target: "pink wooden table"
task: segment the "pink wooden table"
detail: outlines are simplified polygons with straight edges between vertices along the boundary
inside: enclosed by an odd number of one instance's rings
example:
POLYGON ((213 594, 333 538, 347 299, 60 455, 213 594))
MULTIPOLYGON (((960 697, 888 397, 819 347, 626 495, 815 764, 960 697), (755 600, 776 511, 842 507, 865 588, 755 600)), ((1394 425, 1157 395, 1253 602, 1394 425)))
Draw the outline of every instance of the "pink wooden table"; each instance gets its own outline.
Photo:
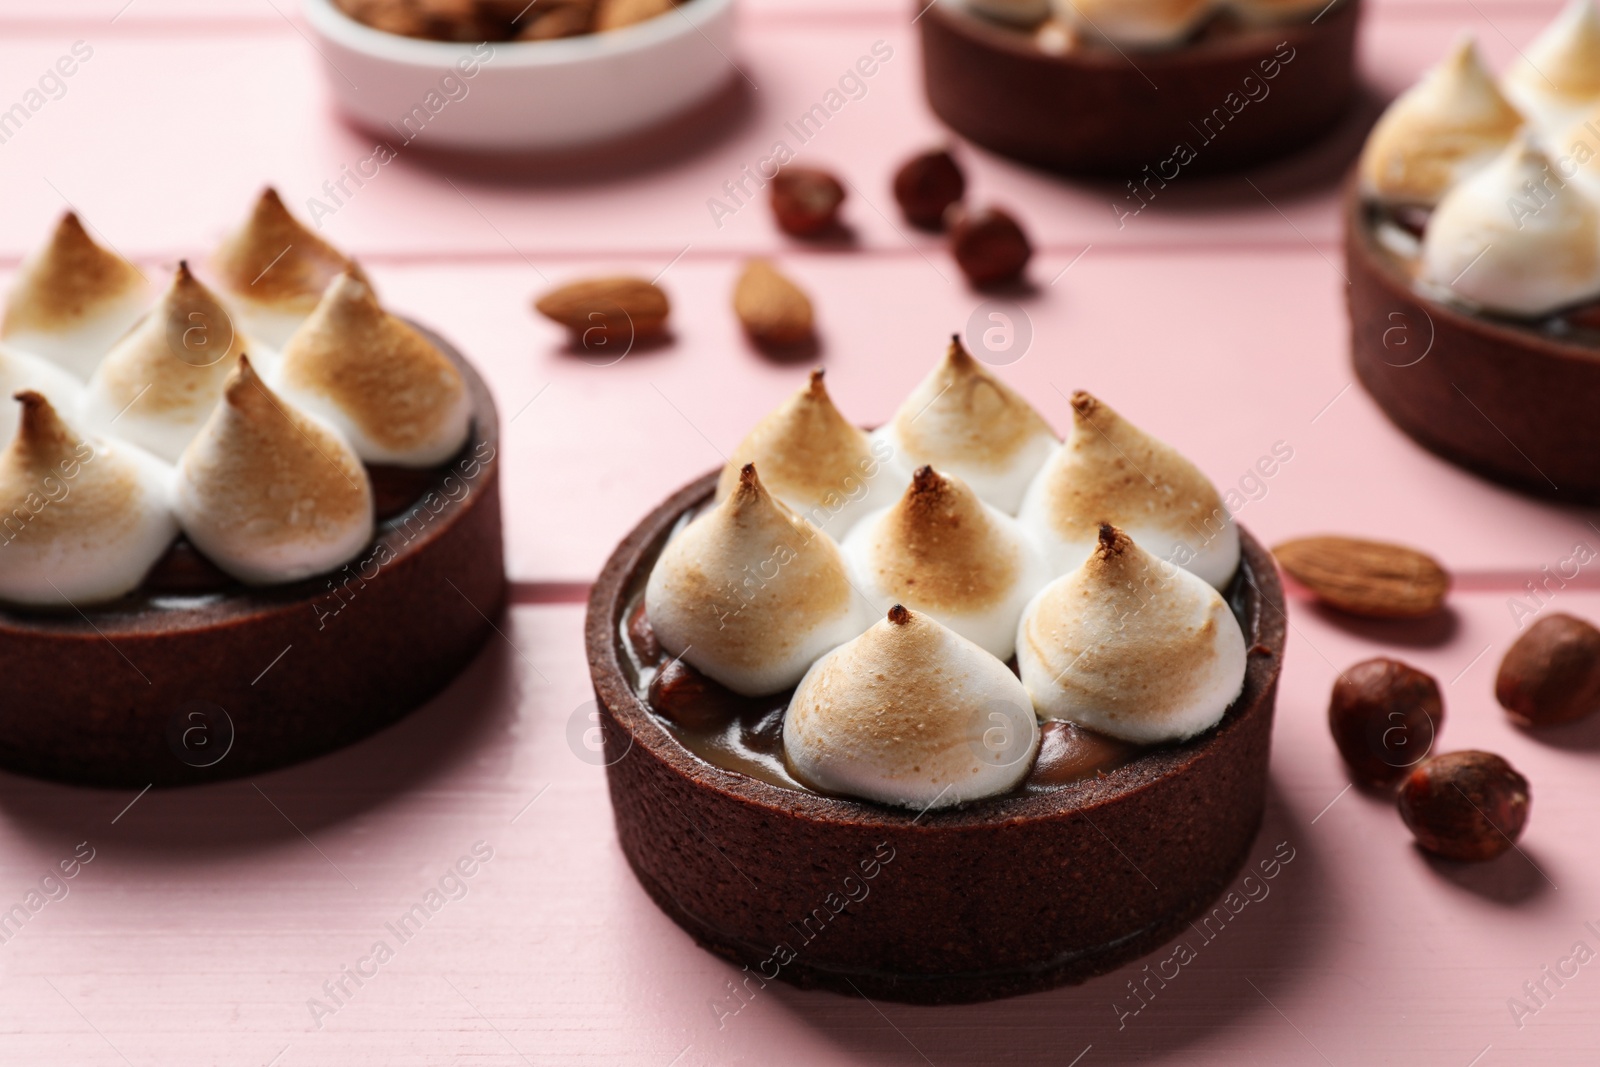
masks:
MULTIPOLYGON (((1295 454, 1239 518, 1267 540, 1332 529, 1428 546, 1458 573, 1451 617, 1424 632, 1344 625, 1297 600, 1279 714, 1268 822, 1255 851, 1295 850, 1282 875, 1136 1015, 1125 985, 1137 967, 1080 987, 983 1006, 923 1010, 769 986, 745 1006, 729 997, 730 968, 692 946, 635 885, 614 843, 602 772, 571 739, 590 697, 580 633, 582 593, 614 541, 667 490, 712 465, 806 370, 764 362, 747 349, 726 308, 741 257, 776 253, 818 301, 831 388, 854 418, 881 422, 977 304, 935 241, 899 232, 886 179, 901 157, 941 136, 918 91, 917 51, 901 0, 745 0, 739 64, 752 83, 727 126, 691 151, 623 171, 523 181, 403 155, 329 220, 326 232, 365 261, 389 301, 454 338, 491 378, 507 427, 508 553, 517 599, 498 641, 447 694, 396 728, 332 757, 242 783, 137 796, 0 778, 0 910, 38 890, 48 902, 0 948, 0 1064, 487 1064, 928 1063, 1592 1064, 1600 1039, 1600 964, 1583 967, 1534 1012, 1514 1019, 1507 1002, 1583 943, 1600 950, 1600 858, 1592 846, 1600 727, 1537 740, 1507 727, 1490 693, 1497 660, 1518 632, 1507 602, 1538 569, 1600 540, 1596 513, 1541 505, 1477 482, 1421 452, 1391 428, 1349 376, 1334 185, 1361 132, 1357 122, 1314 158, 1244 178, 1188 183, 1119 230, 1111 186, 1065 185, 969 151, 976 196, 1016 206, 1039 244, 1031 352, 1003 372, 1061 426, 1067 392, 1085 386, 1181 447, 1226 487, 1281 441, 1295 454), (1470 870, 1429 863, 1386 805, 1349 789, 1322 720, 1335 669, 1387 651, 1439 676, 1450 709, 1442 745, 1499 750, 1530 777, 1536 801, 1522 851, 1470 870), (850 177, 857 251, 798 250, 775 234, 760 204, 715 226, 705 204, 879 38, 895 57, 801 155, 850 177), (675 344, 601 368, 578 361, 526 303, 549 282, 616 267, 663 275, 675 303, 675 344), (389 927, 433 890, 444 903, 402 941, 389 927), (76 878, 40 885, 76 854, 76 878)), ((0 269, 7 275, 69 202, 128 256, 157 265, 207 247, 267 179, 300 205, 372 144, 331 118, 291 0, 8 0, 0 11, 0 109, 15 101, 74 40, 89 42, 94 58, 0 152, 0 269)), ((1502 64, 1557 11, 1552 0, 1375 0, 1362 49, 1374 100, 1405 86, 1465 27, 1502 64)), ((1600 618, 1600 577, 1584 573, 1556 598, 1557 609, 1600 618)))

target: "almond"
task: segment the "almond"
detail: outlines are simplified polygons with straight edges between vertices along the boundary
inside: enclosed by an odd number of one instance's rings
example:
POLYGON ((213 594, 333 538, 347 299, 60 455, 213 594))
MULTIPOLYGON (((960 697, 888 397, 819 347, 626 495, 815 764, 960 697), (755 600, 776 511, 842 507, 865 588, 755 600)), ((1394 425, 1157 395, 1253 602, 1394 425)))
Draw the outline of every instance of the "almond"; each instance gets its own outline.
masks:
POLYGON ((535 306, 540 313, 572 331, 575 343, 587 348, 597 344, 623 343, 654 338, 663 334, 670 308, 666 294, 653 283, 634 277, 614 276, 577 281, 555 289, 537 300, 535 306))
POLYGON ((748 262, 736 285, 733 298, 734 309, 745 330, 757 344, 765 346, 788 346, 805 342, 813 336, 814 320, 812 304, 804 292, 766 260, 755 259, 748 262))
POLYGON ((1449 573, 1430 556, 1408 547, 1345 537, 1325 536, 1294 540, 1278 546, 1272 551, 1283 569, 1326 604, 1351 614, 1376 618, 1416 618, 1432 614, 1441 607, 1450 586, 1449 573))
POLYGON ((613 30, 645 21, 670 11, 674 6, 673 0, 600 0, 594 22, 596 31, 613 30))
POLYGON ((515 40, 524 41, 550 40, 593 32, 595 4, 586 0, 545 0, 536 7, 527 10, 516 29, 515 40))

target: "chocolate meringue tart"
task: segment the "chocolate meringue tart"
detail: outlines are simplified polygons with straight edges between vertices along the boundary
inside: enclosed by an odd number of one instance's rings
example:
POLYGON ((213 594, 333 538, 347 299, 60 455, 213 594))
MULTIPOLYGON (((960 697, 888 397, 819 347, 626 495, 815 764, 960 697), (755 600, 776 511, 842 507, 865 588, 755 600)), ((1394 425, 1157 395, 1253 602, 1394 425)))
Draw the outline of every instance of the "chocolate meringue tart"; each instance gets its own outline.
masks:
POLYGON ((1476 473, 1529 493, 1575 503, 1600 503, 1600 428, 1592 416, 1600 402, 1600 75, 1600 16, 1591 0, 1577 0, 1498 81, 1485 67, 1470 37, 1392 105, 1373 130, 1346 196, 1345 219, 1353 365, 1362 384, 1396 425, 1420 445, 1476 473))
MULTIPOLYGON (((1270 554, 1227 518, 1193 529, 1190 540, 1212 541, 1223 521, 1235 550, 1220 586, 1147 553, 1115 522, 1143 515, 1146 535, 1163 524, 1118 489, 1131 469, 1128 457, 1090 453, 1038 458, 1021 519, 1011 518, 956 475, 924 466, 907 478, 905 449, 823 419, 797 420, 794 400, 761 424, 729 465, 674 492, 619 544, 591 592, 586 635, 619 843, 643 888, 700 945, 745 967, 752 978, 922 1004, 985 1000, 1086 980, 1158 947, 1214 902, 1248 855, 1263 814, 1274 703, 1286 635, 1283 594, 1270 554), (907 479, 898 503, 836 526, 839 504, 792 505, 762 484, 759 466, 808 455, 858 498, 875 478, 907 479), (1032 541, 1043 522, 1074 531, 1085 500, 1103 512, 1084 548, 1052 567, 1032 541), (1099 481, 1109 492, 1062 493, 1063 473, 1099 481), (994 640, 998 612, 1014 621, 1015 642, 994 640), (802 424, 827 428, 810 442, 782 434, 802 424), (840 446, 870 440, 871 454, 840 446)), ((952 446, 998 413, 997 437, 1018 398, 956 347, 934 374, 953 378, 940 445, 952 446)), ((1166 463, 1148 470, 1156 497, 1179 496, 1190 468, 1086 394, 1076 394, 1069 440, 1104 433, 1166 463)), ((991 461, 989 494, 1006 493, 1013 453, 991 461)), ((829 403, 814 376, 799 404, 829 403)))
POLYGON ((1362 0, 1164 0, 1156 3, 1097 0, 920 0, 916 5, 923 50, 925 92, 933 111, 959 134, 1004 156, 1063 173, 1167 182, 1181 173, 1237 169, 1286 155, 1312 143, 1336 123, 1354 98, 1355 42, 1362 0))
MULTIPOLYGON (((214 292, 181 263, 165 292, 119 340, 58 334, 74 358, 58 362, 0 346, 0 383, 9 387, 0 429, 10 428, 0 455, 0 767, 19 773, 99 786, 176 785, 252 774, 341 747, 393 721, 442 689, 480 650, 504 601, 496 411, 485 382, 449 343, 384 311, 358 271, 335 272, 320 299, 289 324, 290 309, 262 300, 272 326, 292 325, 281 352, 236 328, 225 269, 214 292)), ((94 284, 83 271, 55 270, 62 284, 94 284)), ((7 315, 33 298, 25 286, 13 294, 7 315)))

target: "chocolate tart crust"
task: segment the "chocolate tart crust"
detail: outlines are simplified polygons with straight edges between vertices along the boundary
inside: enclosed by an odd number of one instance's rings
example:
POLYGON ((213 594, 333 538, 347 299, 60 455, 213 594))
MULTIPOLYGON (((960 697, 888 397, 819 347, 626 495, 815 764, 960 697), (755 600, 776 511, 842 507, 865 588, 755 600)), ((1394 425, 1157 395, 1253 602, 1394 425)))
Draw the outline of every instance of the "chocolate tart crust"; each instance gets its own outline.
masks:
POLYGON ((437 471, 409 509, 379 525, 377 538, 344 570, 281 586, 194 595, 137 594, 117 603, 61 613, 24 612, 0 606, 0 768, 73 783, 135 788, 196 783, 257 773, 344 746, 396 720, 440 691, 478 653, 505 598, 498 472, 499 423, 488 387, 462 356, 435 334, 426 334, 462 370, 472 399, 473 429, 464 450, 437 471))
POLYGON ((1092 47, 1053 56, 1035 46, 1031 33, 995 25, 940 0, 919 17, 926 94, 933 111, 960 135, 1003 155, 1066 174, 1097 174, 1136 180, 1147 165, 1154 170, 1173 157, 1176 146, 1186 142, 1197 154, 1179 173, 1227 171, 1290 154, 1314 141, 1338 121, 1353 99, 1356 82, 1355 41, 1362 0, 1342 0, 1315 21, 1241 30, 1166 51, 1120 53, 1112 48, 1092 47), (1271 90, 1207 134, 1197 127, 1233 93, 1244 99, 1248 76, 1271 90), (1286 42, 1294 56, 1272 81, 1263 81, 1261 67, 1286 42))
POLYGON ((619 545, 592 590, 586 627, 588 657, 601 716, 610 793, 621 849, 654 902, 704 947, 748 967, 754 978, 915 1003, 966 1003, 1083 981, 1158 947, 1211 904, 1242 865, 1263 814, 1274 703, 1286 635, 1283 593, 1271 556, 1242 530, 1243 562, 1249 581, 1246 636, 1251 650, 1243 692, 1218 727, 1188 744, 1153 750, 1102 778, 1032 795, 1011 795, 926 814, 789 790, 711 765, 684 749, 636 694, 624 670, 620 640, 623 613, 677 519, 713 493, 715 471, 672 495, 619 545))
POLYGON ((1354 180, 1346 190, 1345 235, 1352 359, 1358 379, 1391 421, 1415 441, 1444 458, 1475 473, 1533 495, 1584 504, 1600 504, 1600 349, 1469 313, 1418 294, 1398 264, 1378 244, 1354 180))

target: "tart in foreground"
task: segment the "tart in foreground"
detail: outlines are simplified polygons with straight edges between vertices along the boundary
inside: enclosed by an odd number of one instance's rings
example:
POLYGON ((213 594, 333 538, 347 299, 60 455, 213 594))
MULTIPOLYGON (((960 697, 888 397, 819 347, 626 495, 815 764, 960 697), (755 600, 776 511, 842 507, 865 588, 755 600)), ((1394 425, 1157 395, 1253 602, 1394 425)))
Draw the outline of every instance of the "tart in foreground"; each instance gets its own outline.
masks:
POLYGON ((659 906, 702 944, 769 980, 924 1003, 982 1000, 1083 980, 1157 947, 1215 900, 1244 859, 1262 819, 1274 698, 1285 636, 1282 595, 1270 557, 1232 522, 1215 491, 1182 456, 1086 394, 1073 395, 1073 428, 1064 444, 1022 398, 955 346, 889 425, 869 436, 839 417, 818 377, 755 429, 726 467, 675 492, 620 544, 593 591, 586 630, 619 840, 638 878, 659 906), (1136 463, 1150 478, 1141 491, 1127 479, 1136 463), (848 505, 874 497, 889 502, 864 511, 848 505))

